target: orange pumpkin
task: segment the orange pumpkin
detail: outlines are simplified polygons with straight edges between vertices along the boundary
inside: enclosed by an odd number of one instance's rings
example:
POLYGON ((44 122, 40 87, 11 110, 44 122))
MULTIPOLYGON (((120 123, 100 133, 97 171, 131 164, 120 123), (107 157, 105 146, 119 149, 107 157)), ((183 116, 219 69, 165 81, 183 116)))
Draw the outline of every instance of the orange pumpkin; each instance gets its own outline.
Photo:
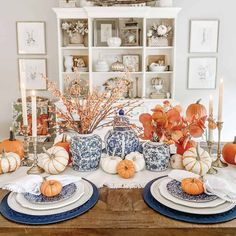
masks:
POLYGON ((0 144, 0 150, 5 150, 5 152, 11 152, 15 153, 19 155, 21 159, 24 157, 24 151, 23 144, 20 140, 16 140, 14 134, 13 130, 11 128, 10 131, 10 135, 9 139, 5 140, 3 140, 0 144))
POLYGON ((70 151, 70 143, 66 141, 67 139, 67 135, 63 134, 62 139, 62 140, 54 145, 55 146, 63 147, 68 153, 69 154, 69 158, 68 165, 72 162, 72 155, 70 151))
POLYGON ((204 191, 203 182, 201 180, 194 178, 185 178, 187 179, 183 179, 181 183, 182 190, 188 194, 193 195, 199 195, 203 193, 204 193, 204 191))
POLYGON ((46 180, 41 184, 40 188, 40 192, 43 193, 41 194, 47 197, 52 197, 56 196, 61 193, 62 189, 62 185, 59 181, 53 180, 46 180))
POLYGON ((133 162, 129 160, 122 160, 122 162, 121 160, 117 166, 117 172, 119 176, 123 178, 128 179, 134 176, 135 172, 135 167, 133 162))
POLYGON ((236 136, 233 143, 229 143, 225 144, 222 150, 222 154, 225 161, 230 164, 234 164, 235 166, 236 162, 236 136))
POLYGON ((200 118, 204 117, 205 115, 206 117, 207 111, 204 105, 200 104, 201 99, 199 99, 196 103, 192 104, 189 105, 186 111, 186 117, 188 121, 192 121, 193 117, 200 118))

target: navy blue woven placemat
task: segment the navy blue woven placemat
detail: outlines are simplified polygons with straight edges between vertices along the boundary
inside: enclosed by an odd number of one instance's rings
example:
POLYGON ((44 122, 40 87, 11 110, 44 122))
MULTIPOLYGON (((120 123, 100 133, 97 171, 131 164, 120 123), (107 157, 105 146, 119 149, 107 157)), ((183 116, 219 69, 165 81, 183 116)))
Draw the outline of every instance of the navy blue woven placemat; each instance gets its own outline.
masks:
POLYGON ((145 187, 143 191, 143 197, 146 204, 155 211, 165 216, 176 220, 181 221, 198 224, 210 224, 221 223, 225 222, 230 221, 236 218, 236 207, 224 213, 212 215, 199 215, 186 213, 174 210, 165 206, 157 201, 152 195, 150 191, 150 188, 153 183, 158 179, 162 178, 164 177, 160 177, 149 182, 145 187))
POLYGON ((9 220, 17 223, 31 225, 44 225, 56 223, 68 220, 74 218, 83 214, 92 208, 97 202, 99 197, 99 193, 97 188, 94 184, 87 180, 85 180, 92 184, 93 188, 93 194, 92 196, 86 203, 79 207, 69 211, 63 213, 51 215, 41 216, 34 216, 20 213, 15 211, 10 208, 7 202, 7 199, 10 193, 5 196, 2 201, 0 205, 0 212, 3 216, 4 217, 9 220))

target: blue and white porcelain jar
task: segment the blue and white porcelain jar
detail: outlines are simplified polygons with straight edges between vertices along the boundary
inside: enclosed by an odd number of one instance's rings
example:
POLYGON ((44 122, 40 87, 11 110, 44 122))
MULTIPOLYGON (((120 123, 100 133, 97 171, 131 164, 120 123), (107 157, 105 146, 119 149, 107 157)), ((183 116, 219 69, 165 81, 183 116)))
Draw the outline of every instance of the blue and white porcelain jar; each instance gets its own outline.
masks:
POLYGON ((126 155, 132 152, 138 151, 139 147, 139 139, 137 135, 133 129, 130 126, 128 117, 125 116, 123 110, 120 110, 118 115, 114 118, 113 125, 113 130, 108 131, 108 132, 105 137, 105 145, 107 153, 110 155, 118 156, 124 159, 126 155))
POLYGON ((149 141, 149 142, 144 143, 143 148, 143 154, 146 164, 146 168, 151 171, 163 171, 167 169, 169 165, 170 157, 170 150, 168 145, 161 143, 157 142, 153 142, 149 141))
POLYGON ((94 134, 79 134, 71 138, 70 151, 71 149, 72 157, 72 165, 74 170, 81 171, 93 171, 97 169, 98 169, 100 160, 101 159, 102 149, 102 141, 100 137, 98 135, 94 134))

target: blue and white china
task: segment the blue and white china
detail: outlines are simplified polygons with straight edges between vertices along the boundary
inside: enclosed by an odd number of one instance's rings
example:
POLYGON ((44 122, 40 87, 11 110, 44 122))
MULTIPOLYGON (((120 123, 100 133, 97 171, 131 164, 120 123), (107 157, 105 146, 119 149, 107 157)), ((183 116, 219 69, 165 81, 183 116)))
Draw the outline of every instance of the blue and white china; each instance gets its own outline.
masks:
POLYGON ((169 165, 170 157, 170 153, 169 146, 165 144, 157 142, 153 142, 149 141, 143 144, 143 154, 146 164, 146 168, 151 171, 163 171, 167 169, 169 165))
POLYGON ((119 157, 123 158, 128 154, 139 150, 139 139, 137 135, 133 129, 130 126, 128 117, 124 115, 124 111, 120 110, 118 115, 114 118, 113 125, 114 128, 111 130, 109 130, 105 137, 105 144, 106 150, 109 155, 119 156, 119 157))
POLYGON ((41 194, 40 195, 36 195, 29 193, 25 193, 23 194, 25 199, 32 203, 43 204, 49 204, 62 201, 67 199, 71 197, 75 192, 77 188, 75 184, 73 183, 70 184, 63 187, 61 193, 58 195, 54 197, 47 197, 41 194))
POLYGON ((102 149, 102 140, 98 135, 94 134, 86 134, 82 135, 80 134, 71 138, 70 151, 71 149, 72 157, 72 165, 74 170, 81 171, 93 171, 97 169, 98 169, 100 160, 101 159, 102 149))
POLYGON ((169 182, 166 187, 167 187, 167 191, 173 196, 182 200, 194 202, 199 202, 197 203, 212 201, 218 198, 214 195, 209 195, 205 193, 198 195, 190 195, 184 192, 181 187, 181 182, 174 180, 173 180, 169 182))

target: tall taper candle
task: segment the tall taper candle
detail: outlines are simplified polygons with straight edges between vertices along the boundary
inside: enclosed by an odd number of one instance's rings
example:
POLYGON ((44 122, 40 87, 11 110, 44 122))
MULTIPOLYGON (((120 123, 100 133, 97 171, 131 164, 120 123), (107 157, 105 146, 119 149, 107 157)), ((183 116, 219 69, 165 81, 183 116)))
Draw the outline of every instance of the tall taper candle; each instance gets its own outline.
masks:
POLYGON ((37 137, 37 114, 36 99, 36 95, 34 90, 33 89, 31 98, 32 114, 32 137, 37 137))
POLYGON ((224 83, 222 78, 220 81, 219 92, 219 96, 218 111, 218 122, 222 122, 223 105, 223 101, 224 89, 224 83))
POLYGON ((27 108, 26 93, 25 85, 23 82, 21 85, 21 94, 22 106, 22 110, 23 124, 24 126, 28 126, 27 112, 27 108))
MULTIPOLYGON (((209 100, 209 118, 212 119, 213 119, 213 99, 212 95, 210 95, 209 100)), ((209 127, 208 133, 209 131, 208 136, 208 140, 209 142, 213 142, 213 129, 209 127)))

